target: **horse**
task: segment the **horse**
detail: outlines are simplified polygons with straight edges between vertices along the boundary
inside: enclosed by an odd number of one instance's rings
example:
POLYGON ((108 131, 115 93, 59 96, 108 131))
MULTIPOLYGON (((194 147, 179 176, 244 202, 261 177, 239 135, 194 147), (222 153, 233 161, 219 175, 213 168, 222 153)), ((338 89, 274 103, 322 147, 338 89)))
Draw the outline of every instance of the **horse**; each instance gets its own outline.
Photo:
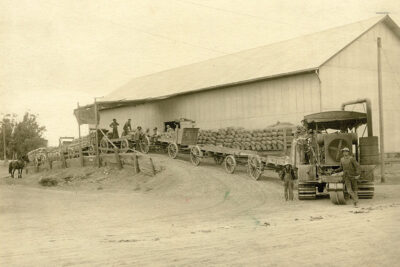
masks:
POLYGON ((9 174, 10 174, 12 178, 14 178, 14 174, 15 170, 18 170, 18 178, 22 178, 22 171, 25 166, 25 163, 30 161, 28 159, 25 155, 17 160, 11 161, 9 164, 9 174))

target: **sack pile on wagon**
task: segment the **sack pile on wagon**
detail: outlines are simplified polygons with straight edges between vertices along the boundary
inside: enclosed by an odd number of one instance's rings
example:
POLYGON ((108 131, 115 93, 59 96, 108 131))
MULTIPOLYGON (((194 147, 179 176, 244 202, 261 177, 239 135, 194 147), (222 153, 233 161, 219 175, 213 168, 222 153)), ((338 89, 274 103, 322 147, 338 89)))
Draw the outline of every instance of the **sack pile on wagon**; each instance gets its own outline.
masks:
POLYGON ((283 150, 285 146, 285 139, 287 145, 291 143, 295 129, 293 126, 285 125, 280 125, 263 128, 265 129, 258 129, 250 130, 242 128, 229 127, 216 130, 200 130, 198 138, 198 144, 208 144, 244 150, 263 151, 276 151, 283 150))

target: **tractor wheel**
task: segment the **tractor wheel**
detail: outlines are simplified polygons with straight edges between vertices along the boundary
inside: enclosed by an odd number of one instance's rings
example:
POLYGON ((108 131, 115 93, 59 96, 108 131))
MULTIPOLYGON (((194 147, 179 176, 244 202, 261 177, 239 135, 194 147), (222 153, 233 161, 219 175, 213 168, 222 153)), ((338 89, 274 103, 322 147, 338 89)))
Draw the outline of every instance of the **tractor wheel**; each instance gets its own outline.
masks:
POLYGON ((234 156, 233 155, 228 155, 225 159, 224 161, 224 165, 226 172, 231 174, 234 173, 235 169, 237 164, 236 165, 236 160, 234 156))
POLYGON ((168 154, 170 158, 175 159, 177 156, 179 149, 176 143, 170 143, 168 146, 168 154))

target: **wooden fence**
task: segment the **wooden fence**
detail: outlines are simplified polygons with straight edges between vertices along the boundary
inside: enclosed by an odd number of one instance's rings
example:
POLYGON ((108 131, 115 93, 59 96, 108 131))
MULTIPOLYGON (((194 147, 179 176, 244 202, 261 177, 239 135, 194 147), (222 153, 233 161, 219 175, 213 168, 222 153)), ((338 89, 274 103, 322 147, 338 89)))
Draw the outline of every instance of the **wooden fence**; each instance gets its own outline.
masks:
MULTIPOLYGON (((116 151, 112 154, 100 154, 100 166, 107 166, 112 168, 121 169, 126 167, 133 168, 133 173, 138 173, 142 172, 146 174, 154 176, 156 173, 156 168, 153 159, 149 156, 145 154, 139 153, 119 153, 116 151)), ((61 160, 53 160, 55 161, 48 160, 39 166, 29 165, 27 166, 26 171, 27 173, 32 172, 38 172, 47 170, 77 167, 92 166, 96 166, 96 156, 85 156, 81 155, 80 157, 69 159, 62 158, 61 160)))

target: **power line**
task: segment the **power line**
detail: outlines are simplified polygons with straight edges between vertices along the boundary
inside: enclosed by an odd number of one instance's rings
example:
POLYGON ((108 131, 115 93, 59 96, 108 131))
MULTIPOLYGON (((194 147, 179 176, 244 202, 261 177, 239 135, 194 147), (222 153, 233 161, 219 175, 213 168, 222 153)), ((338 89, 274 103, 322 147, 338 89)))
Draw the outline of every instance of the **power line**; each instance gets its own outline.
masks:
POLYGON ((213 51, 211 52, 222 54, 220 55, 225 55, 229 54, 229 53, 210 48, 201 46, 196 44, 189 43, 184 41, 173 39, 163 35, 157 33, 153 33, 146 30, 141 29, 137 27, 130 25, 129 26, 127 25, 120 24, 113 21, 107 20, 100 18, 101 19, 110 23, 118 26, 127 28, 132 29, 138 32, 140 32, 144 34, 162 39, 168 40, 168 41, 176 43, 180 43, 189 46, 199 48, 206 50, 213 51))
MULTIPOLYGON (((242 16, 250 17, 255 19, 260 20, 267 22, 271 22, 278 23, 282 25, 295 26, 292 24, 288 23, 278 20, 267 19, 263 17, 257 16, 251 14, 239 12, 211 6, 203 4, 197 3, 191 1, 183 0, 175 0, 175 1, 193 5, 205 8, 211 9, 222 12, 229 13, 242 16)), ((314 12, 314 14, 316 13, 318 12, 314 12)))

